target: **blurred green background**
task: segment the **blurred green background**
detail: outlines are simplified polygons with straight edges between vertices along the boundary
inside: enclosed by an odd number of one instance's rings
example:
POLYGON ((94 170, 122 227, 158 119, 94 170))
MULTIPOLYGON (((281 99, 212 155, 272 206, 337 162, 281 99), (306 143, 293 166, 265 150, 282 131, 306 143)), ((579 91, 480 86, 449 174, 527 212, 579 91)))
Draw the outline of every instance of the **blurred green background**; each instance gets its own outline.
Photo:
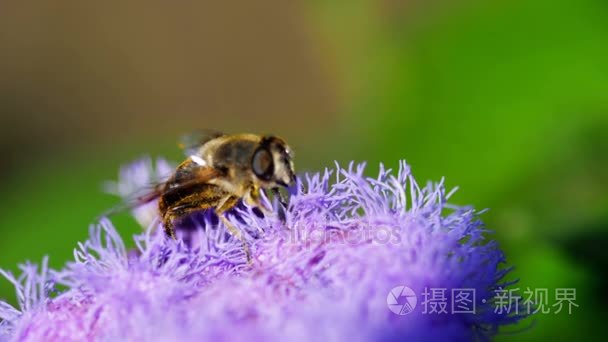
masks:
MULTIPOLYGON (((0 200, 0 267, 12 270, 23 260, 38 261, 48 253, 55 268, 70 260, 75 242, 85 240, 91 220, 117 201, 100 191, 101 182, 116 178, 120 165, 144 154, 180 159, 175 137, 196 128, 216 128, 231 132, 272 132, 283 136, 294 146, 298 171, 311 171, 332 165, 332 161, 368 160, 373 171, 380 160, 392 166, 405 157, 420 181, 446 176, 448 186, 461 186, 452 201, 492 209, 482 216, 516 268, 509 278, 520 278, 518 288, 549 288, 551 304, 555 287, 576 288, 578 309, 572 313, 538 315, 504 332, 533 327, 520 335, 502 334, 498 340, 592 339, 605 318, 608 215, 608 5, 605 0, 528 1, 366 0, 223 2, 125 2, 83 3, 64 0, 45 3, 2 3, 0 11, 0 131, 2 189, 0 200)), ((124 237, 137 232, 135 224, 126 217, 116 218, 124 237)), ((16 300, 8 282, 0 281, 0 297, 16 300)))

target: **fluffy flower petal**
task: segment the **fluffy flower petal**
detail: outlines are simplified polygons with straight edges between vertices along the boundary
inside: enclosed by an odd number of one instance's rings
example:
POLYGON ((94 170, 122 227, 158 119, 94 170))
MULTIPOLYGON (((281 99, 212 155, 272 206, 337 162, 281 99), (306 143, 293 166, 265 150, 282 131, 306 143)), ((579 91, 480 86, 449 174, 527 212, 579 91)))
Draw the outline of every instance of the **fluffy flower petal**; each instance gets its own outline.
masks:
MULTIPOLYGON (((188 232, 188 239, 175 242, 164 238, 160 228, 135 236, 136 250, 128 251, 113 225, 107 219, 91 229, 90 239, 75 249, 75 260, 61 270, 36 272, 32 265, 23 267, 24 275, 17 279, 4 271, 5 276, 16 285, 21 308, 0 304, 0 337, 15 340, 200 340, 204 339, 237 340, 423 340, 438 338, 458 341, 490 338, 503 325, 519 321, 520 316, 494 312, 492 300, 495 290, 508 285, 500 281, 508 271, 504 266, 504 256, 494 241, 486 241, 486 231, 473 208, 449 206, 443 182, 420 188, 412 177, 408 166, 403 161, 395 174, 383 168, 376 178, 364 177, 364 165, 354 165, 305 176, 292 197, 283 222, 276 216, 259 216, 252 208, 240 207, 232 217, 233 223, 245 232, 253 253, 253 262, 248 266, 241 245, 210 215, 198 215, 193 218, 198 227, 188 232), (476 311, 469 314, 427 314, 419 305, 406 315, 397 315, 387 307, 387 297, 397 286, 408 286, 419 297, 428 288, 475 289, 476 311), (68 288, 58 296, 51 296, 47 290, 54 283, 68 288)), ((448 289, 447 300, 452 298, 448 289)))

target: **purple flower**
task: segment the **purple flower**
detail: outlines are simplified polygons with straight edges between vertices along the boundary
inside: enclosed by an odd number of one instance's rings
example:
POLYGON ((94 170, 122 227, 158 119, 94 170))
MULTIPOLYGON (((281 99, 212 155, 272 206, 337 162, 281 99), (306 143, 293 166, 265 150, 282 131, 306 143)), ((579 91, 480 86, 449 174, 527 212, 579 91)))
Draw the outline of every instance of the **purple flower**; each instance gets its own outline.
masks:
MULTIPOLYGON (((212 215, 195 215, 192 220, 198 229, 180 229, 178 242, 165 238, 156 219, 143 234, 134 236, 136 249, 129 251, 111 222, 105 219, 91 229, 89 240, 79 245, 74 254, 74 260, 58 271, 47 270, 45 258, 40 269, 30 263, 22 266, 22 276, 16 277, 7 272, 1 272, 17 289, 19 308, 0 302, 0 339, 17 340, 284 340, 424 340, 439 338, 458 341, 488 338, 497 333, 499 327, 517 322, 522 316, 494 310, 494 291, 509 285, 500 281, 509 270, 503 267, 504 256, 495 242, 485 240, 486 231, 473 208, 449 206, 443 182, 420 188, 411 175, 409 167, 402 161, 396 175, 382 167, 376 179, 363 176, 364 165, 353 165, 303 177, 291 199, 284 222, 276 216, 263 216, 244 205, 234 210, 231 221, 242 230, 251 246, 253 262, 248 265, 240 242, 234 239, 212 215), (470 313, 455 313, 452 303, 463 298, 452 293, 454 289, 468 289, 470 302, 457 302, 456 310, 467 304, 470 313), (409 288, 418 299, 402 296, 404 287, 409 288)), ((115 190, 124 196, 131 191, 130 184, 145 184, 163 172, 164 163, 155 171, 147 160, 124 172, 115 190)), ((137 213, 143 218, 153 216, 155 208, 151 206, 137 213)))

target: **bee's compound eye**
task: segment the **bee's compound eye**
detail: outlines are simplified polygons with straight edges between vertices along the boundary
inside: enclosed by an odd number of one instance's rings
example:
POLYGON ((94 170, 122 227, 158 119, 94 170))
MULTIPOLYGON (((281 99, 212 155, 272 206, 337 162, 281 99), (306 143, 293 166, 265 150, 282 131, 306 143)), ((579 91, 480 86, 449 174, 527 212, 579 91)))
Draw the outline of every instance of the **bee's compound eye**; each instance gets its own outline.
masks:
POLYGON ((263 148, 259 148, 254 154, 252 162, 252 167, 253 171, 257 177, 266 181, 269 181, 272 177, 274 169, 273 161, 271 153, 267 149, 263 148))

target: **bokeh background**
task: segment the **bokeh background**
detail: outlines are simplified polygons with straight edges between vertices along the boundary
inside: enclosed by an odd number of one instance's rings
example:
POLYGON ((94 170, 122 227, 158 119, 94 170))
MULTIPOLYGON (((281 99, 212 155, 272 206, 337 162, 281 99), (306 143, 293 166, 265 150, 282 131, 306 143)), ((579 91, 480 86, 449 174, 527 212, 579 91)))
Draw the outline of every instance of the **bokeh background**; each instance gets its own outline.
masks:
MULTIPOLYGON (((574 313, 538 315, 507 331, 530 330, 513 335, 505 331, 498 340, 591 339, 605 320, 608 210, 608 4, 603 0, 422 1, 412 0, 166 2, 85 2, 63 0, 44 3, 3 2, 0 7, 0 267, 12 270, 25 259, 37 262, 48 253, 51 265, 58 268, 71 257, 73 246, 87 237, 88 226, 96 216, 116 203, 116 199, 100 192, 102 181, 116 178, 120 165, 144 154, 180 159, 175 137, 197 128, 215 128, 231 132, 270 132, 284 136, 293 146, 299 171, 315 171, 338 161, 367 160, 373 173, 380 161, 394 166, 400 158, 408 159, 418 180, 438 180, 444 175, 449 186, 461 186, 453 202, 491 209, 483 218, 515 267, 510 279, 521 278, 518 288, 549 288, 551 304, 555 287, 577 288, 577 308, 574 313)), ((128 217, 117 217, 117 224, 125 237, 138 231, 128 217)), ((0 297, 16 301, 8 282, 0 281, 0 297)))

